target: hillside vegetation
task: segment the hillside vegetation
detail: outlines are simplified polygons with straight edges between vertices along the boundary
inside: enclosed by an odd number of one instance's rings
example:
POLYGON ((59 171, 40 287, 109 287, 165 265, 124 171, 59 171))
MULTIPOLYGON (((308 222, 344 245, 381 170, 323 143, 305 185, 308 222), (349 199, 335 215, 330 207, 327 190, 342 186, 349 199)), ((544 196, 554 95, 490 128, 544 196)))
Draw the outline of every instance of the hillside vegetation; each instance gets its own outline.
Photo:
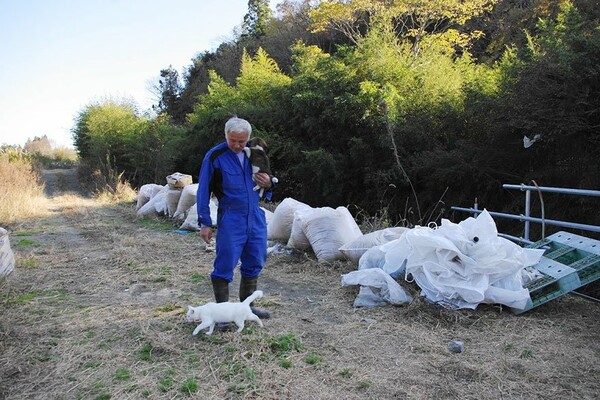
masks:
MULTIPOLYGON (((411 226, 452 216, 450 205, 471 206, 477 197, 480 209, 523 214, 523 196, 502 190, 503 183, 599 189, 600 123, 600 9, 595 1, 516 0, 344 1, 284 1, 273 16, 264 0, 250 0, 248 13, 237 37, 220 45, 216 51, 198 54, 181 75, 170 67, 161 71, 157 87, 160 97, 151 115, 139 112, 134 104, 113 100, 90 104, 80 110, 72 131, 86 176, 115 171, 136 187, 146 183, 162 183, 167 175, 176 171, 197 177, 200 162, 206 150, 223 139, 223 123, 233 114, 252 122, 255 135, 266 138, 275 172, 281 181, 274 200, 293 197, 314 207, 351 205, 357 213, 384 214, 390 223, 411 226)), ((546 217, 600 225, 597 200, 548 196, 545 200, 546 217)), ((532 207, 538 213, 543 200, 535 198, 532 207)), ((504 230, 522 229, 512 222, 504 230)))

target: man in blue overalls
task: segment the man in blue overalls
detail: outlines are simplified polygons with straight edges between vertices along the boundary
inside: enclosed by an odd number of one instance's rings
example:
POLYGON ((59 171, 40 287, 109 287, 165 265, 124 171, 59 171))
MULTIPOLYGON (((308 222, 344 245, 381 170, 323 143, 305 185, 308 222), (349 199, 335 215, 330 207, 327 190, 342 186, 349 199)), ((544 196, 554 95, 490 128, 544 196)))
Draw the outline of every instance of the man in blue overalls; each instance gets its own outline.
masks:
MULTIPOLYGON (((259 206, 259 192, 252 190, 256 184, 265 189, 265 196, 270 198, 272 184, 270 176, 265 173, 256 173, 253 182, 251 165, 243 150, 250 138, 252 129, 250 123, 234 116, 225 123, 225 141, 215 146, 206 153, 200 169, 197 198, 198 221, 201 228, 201 236, 207 244, 212 236, 213 223, 210 216, 209 202, 211 193, 215 195, 218 201, 216 252, 211 279, 216 303, 229 301, 229 284, 233 279, 235 266, 241 261, 240 268, 241 278, 239 290, 239 300, 243 301, 256 290, 258 277, 266 261, 267 253, 267 229, 265 213, 259 206)), ((262 318, 270 318, 270 313, 252 308, 253 313, 262 318)))

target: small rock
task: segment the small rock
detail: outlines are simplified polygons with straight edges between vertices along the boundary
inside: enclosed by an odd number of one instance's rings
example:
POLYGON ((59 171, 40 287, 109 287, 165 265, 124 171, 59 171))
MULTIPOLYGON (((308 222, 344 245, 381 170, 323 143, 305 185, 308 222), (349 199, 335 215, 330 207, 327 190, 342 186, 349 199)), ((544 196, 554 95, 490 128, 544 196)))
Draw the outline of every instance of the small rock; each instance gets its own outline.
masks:
POLYGON ((452 341, 448 343, 448 348, 450 352, 457 353, 462 353, 464 350, 464 344, 462 341, 452 340, 452 341))

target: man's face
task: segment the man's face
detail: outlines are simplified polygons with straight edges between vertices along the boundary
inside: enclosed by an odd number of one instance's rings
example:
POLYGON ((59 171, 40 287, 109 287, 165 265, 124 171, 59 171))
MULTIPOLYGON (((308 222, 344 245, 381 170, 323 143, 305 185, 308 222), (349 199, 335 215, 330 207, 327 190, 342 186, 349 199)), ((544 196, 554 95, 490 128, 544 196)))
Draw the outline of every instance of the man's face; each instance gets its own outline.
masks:
POLYGON ((230 131, 227 135, 226 140, 229 148, 236 154, 241 152, 248 142, 249 136, 246 132, 242 131, 240 132, 230 131))

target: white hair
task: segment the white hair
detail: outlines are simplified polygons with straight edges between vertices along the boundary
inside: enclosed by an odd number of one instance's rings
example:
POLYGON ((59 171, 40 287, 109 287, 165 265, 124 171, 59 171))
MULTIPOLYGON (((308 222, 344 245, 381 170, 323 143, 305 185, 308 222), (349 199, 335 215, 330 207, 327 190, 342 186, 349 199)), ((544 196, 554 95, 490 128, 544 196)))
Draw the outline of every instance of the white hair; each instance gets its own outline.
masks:
POLYGON ((224 132, 225 130, 225 137, 227 138, 228 133, 233 131, 234 132, 246 132, 248 135, 248 139, 250 139, 252 128, 250 124, 247 120, 236 117, 232 117, 226 122, 224 132))

